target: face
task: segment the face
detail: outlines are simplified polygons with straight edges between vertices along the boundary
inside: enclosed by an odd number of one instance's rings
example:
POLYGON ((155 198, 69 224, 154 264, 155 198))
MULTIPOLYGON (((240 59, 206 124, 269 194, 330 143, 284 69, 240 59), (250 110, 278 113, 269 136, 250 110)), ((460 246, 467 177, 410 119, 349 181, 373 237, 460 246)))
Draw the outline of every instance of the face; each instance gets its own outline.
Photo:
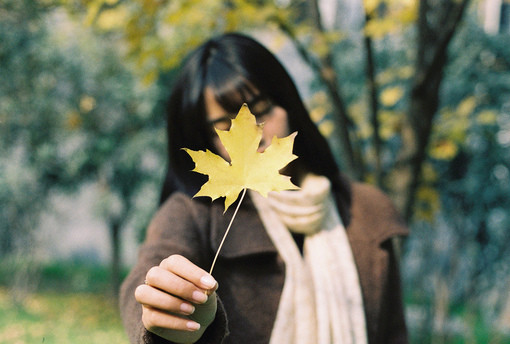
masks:
MULTIPOLYGON (((258 151, 263 152, 271 143, 273 136, 280 138, 289 135, 288 120, 286 110, 279 106, 273 103, 268 98, 259 98, 257 96, 247 102, 251 111, 257 119, 258 124, 264 123, 262 137, 258 151)), ((221 130, 228 130, 230 127, 230 121, 236 114, 228 114, 215 99, 213 92, 210 88, 206 88, 204 96, 205 100, 205 108, 208 121, 212 127, 221 130)), ((214 133, 214 144, 220 155, 226 160, 230 160, 228 154, 222 144, 218 136, 214 133)))

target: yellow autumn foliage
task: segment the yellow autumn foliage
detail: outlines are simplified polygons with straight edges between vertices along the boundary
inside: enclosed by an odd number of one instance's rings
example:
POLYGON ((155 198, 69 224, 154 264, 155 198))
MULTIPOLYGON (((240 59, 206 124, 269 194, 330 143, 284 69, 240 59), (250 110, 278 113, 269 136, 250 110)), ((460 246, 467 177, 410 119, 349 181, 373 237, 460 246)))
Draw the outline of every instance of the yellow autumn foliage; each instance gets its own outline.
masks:
POLYGON ((492 125, 496 123, 498 115, 496 111, 492 110, 483 110, 477 114, 476 119, 477 122, 482 125, 492 125))
POLYGON ((80 128, 83 122, 83 120, 78 111, 70 111, 66 116, 66 118, 65 125, 68 129, 73 130, 80 128))
POLYGON ((96 102, 95 98, 88 95, 83 95, 85 96, 82 96, 79 103, 80 111, 84 113, 90 112, 91 111, 95 108, 96 104, 96 102))
POLYGON ((327 109, 323 106, 319 106, 312 108, 310 111, 310 116, 312 120, 316 123, 318 123, 323 120, 327 113, 327 109))
POLYGON ((421 186, 417 191, 417 200, 416 215, 417 217, 431 222, 434 218, 434 216, 440 208, 441 204, 439 194, 437 190, 432 187, 428 186, 421 186))
POLYGON ((102 11, 99 15, 96 22, 98 27, 103 30, 107 31, 122 28, 125 24, 127 20, 128 13, 125 7, 119 7, 114 9, 102 11))
POLYGON ((477 105, 477 102, 475 96, 471 96, 462 100, 457 107, 456 111, 458 115, 463 116, 468 116, 473 112, 477 105))
POLYGON ((442 160, 449 160, 453 158, 457 154, 458 150, 458 146, 451 140, 444 139, 434 144, 429 151, 430 156, 435 159, 442 160))
POLYGON ((381 85, 386 85, 399 80, 406 80, 412 77, 414 73, 414 67, 409 65, 405 66, 391 68, 387 68, 381 71, 377 74, 376 79, 377 83, 381 85))
POLYGON ((418 14, 418 1, 414 0, 363 0, 365 11, 370 18, 366 23, 364 33, 368 36, 375 39, 380 38, 397 31, 406 26, 415 22, 418 14))
POLYGON ((431 163, 427 162, 422 166, 422 179, 425 183, 429 183, 429 184, 437 181, 438 179, 438 173, 431 163))
POLYGON ((319 124, 318 128, 322 135, 326 137, 327 138, 331 137, 335 129, 335 127, 332 121, 328 120, 325 120, 319 124))
POLYGON ((383 110, 379 112, 380 128, 379 133, 381 138, 386 140, 399 133, 402 123, 402 119, 404 115, 401 111, 393 111, 383 110))
POLYGON ((381 104, 387 107, 391 107, 395 105, 399 100, 401 100, 404 94, 404 89, 400 86, 391 86, 393 87, 388 87, 382 90, 382 91, 379 97, 380 99, 381 104))

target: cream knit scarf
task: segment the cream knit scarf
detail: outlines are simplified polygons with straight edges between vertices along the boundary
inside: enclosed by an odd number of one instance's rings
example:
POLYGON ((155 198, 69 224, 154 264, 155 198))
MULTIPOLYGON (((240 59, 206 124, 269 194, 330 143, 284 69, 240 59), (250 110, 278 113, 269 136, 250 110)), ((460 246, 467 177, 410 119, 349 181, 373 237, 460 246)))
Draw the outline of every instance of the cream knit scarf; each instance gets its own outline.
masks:
POLYGON ((334 344, 367 343, 365 319, 359 279, 349 243, 334 201, 330 192, 330 181, 324 177, 310 175, 305 178, 300 191, 271 192, 267 199, 254 192, 250 193, 268 234, 285 263, 286 269, 285 281, 271 337, 271 344, 334 344), (303 256, 300 252, 289 230, 295 232, 305 234, 303 256))

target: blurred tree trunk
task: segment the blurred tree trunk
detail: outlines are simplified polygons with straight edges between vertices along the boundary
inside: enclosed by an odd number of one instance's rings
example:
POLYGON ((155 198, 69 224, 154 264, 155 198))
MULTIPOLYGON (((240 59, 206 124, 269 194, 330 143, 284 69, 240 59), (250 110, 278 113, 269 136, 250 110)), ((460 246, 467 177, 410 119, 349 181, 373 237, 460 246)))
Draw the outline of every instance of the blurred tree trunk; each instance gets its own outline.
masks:
MULTIPOLYGON (((280 28, 288 37, 300 55, 313 71, 325 87, 327 94, 333 105, 333 118, 339 141, 338 143, 341 154, 341 162, 343 171, 348 175, 356 179, 362 179, 364 170, 361 155, 357 150, 354 144, 356 142, 351 136, 349 130, 352 129, 352 125, 341 89, 341 80, 335 68, 333 51, 330 48, 325 55, 317 57, 299 40, 292 27, 286 23, 280 21, 278 24, 280 28)), ((326 31, 322 24, 321 13, 319 9, 318 0, 310 0, 305 7, 299 2, 297 2, 298 10, 302 12, 302 17, 308 19, 309 23, 318 34, 313 39, 325 39, 322 36, 326 31)))
MULTIPOLYGON (((112 293, 116 300, 118 300, 119 293, 122 280, 122 268, 123 264, 122 259, 122 233, 127 221, 128 216, 132 210, 131 194, 132 190, 128 187, 120 190, 122 204, 121 208, 122 210, 118 212, 113 211, 107 218, 107 222, 109 227, 111 251, 110 271, 111 275, 111 283, 112 293)), ((113 185, 113 181, 108 185, 113 185)))
POLYGON ((121 242, 120 238, 121 238, 122 221, 117 218, 112 218, 109 223, 110 236, 111 246, 111 281, 112 293, 116 300, 119 294, 121 279, 121 242))
POLYGON ((422 166, 425 160, 434 119, 439 107, 439 93, 444 70, 447 62, 449 44, 458 27, 469 0, 442 0, 438 1, 426 0, 421 0, 419 5, 416 59, 415 71, 412 86, 410 102, 407 116, 403 126, 402 138, 403 148, 396 169, 396 179, 393 184, 396 189, 395 199, 406 220, 411 220, 416 193, 420 183, 422 166))
MULTIPOLYGON (((379 130, 380 126, 380 121, 378 115, 379 114, 378 89, 376 79, 376 69, 374 51, 372 38, 366 34, 363 40, 366 57, 366 74, 369 103, 369 112, 370 120, 373 132, 373 136, 372 140, 375 154, 374 173, 374 177, 376 185, 385 190, 385 186, 383 180, 381 152, 382 152, 382 141, 379 130)), ((371 19, 371 15, 365 12, 365 21, 367 22, 371 19)))

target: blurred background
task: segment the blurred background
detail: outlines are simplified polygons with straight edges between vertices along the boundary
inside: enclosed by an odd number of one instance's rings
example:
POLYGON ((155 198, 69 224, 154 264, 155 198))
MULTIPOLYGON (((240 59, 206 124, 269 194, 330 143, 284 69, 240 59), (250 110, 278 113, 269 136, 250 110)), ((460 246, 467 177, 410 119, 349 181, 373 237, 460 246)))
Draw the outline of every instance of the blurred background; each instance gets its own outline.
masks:
POLYGON ((390 195, 411 227, 411 235, 399 243, 407 320, 413 343, 510 343, 510 84, 510 0, 172 0, 0 0, 0 343, 127 343, 117 311, 117 295, 120 282, 136 259, 137 247, 157 204, 166 161, 164 105, 178 67, 187 52, 212 35, 228 31, 240 31, 256 37, 280 58, 298 85, 315 122, 331 144, 342 170, 352 178, 377 185, 390 195))

